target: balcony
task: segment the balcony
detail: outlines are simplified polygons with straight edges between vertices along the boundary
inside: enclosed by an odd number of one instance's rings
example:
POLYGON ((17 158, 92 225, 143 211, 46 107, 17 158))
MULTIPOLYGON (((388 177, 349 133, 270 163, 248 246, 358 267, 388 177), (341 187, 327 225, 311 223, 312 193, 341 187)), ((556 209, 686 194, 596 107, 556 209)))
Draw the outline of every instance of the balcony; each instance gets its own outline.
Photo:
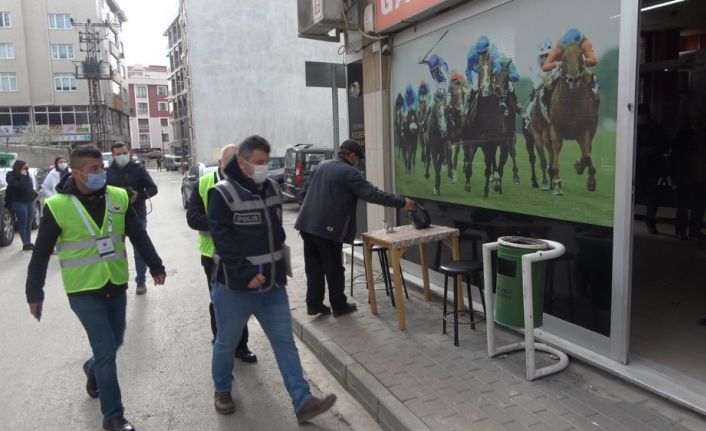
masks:
POLYGON ((111 80, 120 85, 121 83, 122 85, 122 75, 121 75, 119 70, 117 69, 111 71, 111 80))

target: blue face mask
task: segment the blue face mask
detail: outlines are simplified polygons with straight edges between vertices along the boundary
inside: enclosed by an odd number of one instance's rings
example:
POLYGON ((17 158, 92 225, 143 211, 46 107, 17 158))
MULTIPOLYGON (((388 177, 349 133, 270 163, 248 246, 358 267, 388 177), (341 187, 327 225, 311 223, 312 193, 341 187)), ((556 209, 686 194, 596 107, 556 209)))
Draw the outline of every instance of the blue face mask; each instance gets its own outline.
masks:
POLYGON ((106 182, 106 175, 105 171, 100 173, 92 173, 86 174, 87 178, 86 186, 89 190, 93 192, 99 190, 105 186, 106 182))

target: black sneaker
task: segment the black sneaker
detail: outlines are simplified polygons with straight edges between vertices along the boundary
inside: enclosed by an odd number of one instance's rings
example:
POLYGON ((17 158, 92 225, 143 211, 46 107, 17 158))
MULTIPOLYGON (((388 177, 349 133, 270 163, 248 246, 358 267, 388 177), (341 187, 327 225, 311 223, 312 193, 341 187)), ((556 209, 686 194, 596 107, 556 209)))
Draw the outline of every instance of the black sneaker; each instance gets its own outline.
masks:
POLYGON ((331 313, 331 309, 329 307, 322 304, 317 306, 307 307, 307 315, 313 316, 319 314, 323 315, 327 315, 331 313))
POLYGON ((90 370, 89 365, 89 361, 86 361, 83 365, 83 369, 85 374, 87 378, 86 385, 86 390, 88 394, 91 398, 98 398, 99 394, 96 380, 94 374, 90 370))
POLYGON ((333 316, 335 317, 339 317, 356 311, 357 310, 357 306, 356 304, 348 303, 343 309, 339 310, 333 310, 333 316))
POLYGON ((106 419, 103 420, 103 429, 110 431, 135 431, 135 428, 122 416, 116 418, 106 419))

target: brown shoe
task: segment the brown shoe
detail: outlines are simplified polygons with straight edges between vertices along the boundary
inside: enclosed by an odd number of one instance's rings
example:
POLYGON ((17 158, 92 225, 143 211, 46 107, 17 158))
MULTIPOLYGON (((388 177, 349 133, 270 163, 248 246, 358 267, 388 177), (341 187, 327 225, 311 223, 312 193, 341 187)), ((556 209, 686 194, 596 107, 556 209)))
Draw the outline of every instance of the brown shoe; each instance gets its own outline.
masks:
POLYGON ((337 398, 335 394, 329 394, 322 398, 313 397, 306 402, 305 404, 296 414, 297 419, 299 424, 302 424, 329 410, 333 405, 337 398))
POLYGON ((214 403, 215 409, 219 414, 226 415, 233 414, 235 411, 235 406, 230 392, 214 392, 214 403))

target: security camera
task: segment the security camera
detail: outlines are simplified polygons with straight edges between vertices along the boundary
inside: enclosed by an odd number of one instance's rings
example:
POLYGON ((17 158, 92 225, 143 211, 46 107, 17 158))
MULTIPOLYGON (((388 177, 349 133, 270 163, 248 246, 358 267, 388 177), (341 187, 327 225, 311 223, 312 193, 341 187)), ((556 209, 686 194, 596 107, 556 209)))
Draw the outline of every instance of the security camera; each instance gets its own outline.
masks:
POLYGON ((392 50, 389 44, 384 44, 381 49, 381 54, 384 56, 389 56, 392 54, 392 50))

